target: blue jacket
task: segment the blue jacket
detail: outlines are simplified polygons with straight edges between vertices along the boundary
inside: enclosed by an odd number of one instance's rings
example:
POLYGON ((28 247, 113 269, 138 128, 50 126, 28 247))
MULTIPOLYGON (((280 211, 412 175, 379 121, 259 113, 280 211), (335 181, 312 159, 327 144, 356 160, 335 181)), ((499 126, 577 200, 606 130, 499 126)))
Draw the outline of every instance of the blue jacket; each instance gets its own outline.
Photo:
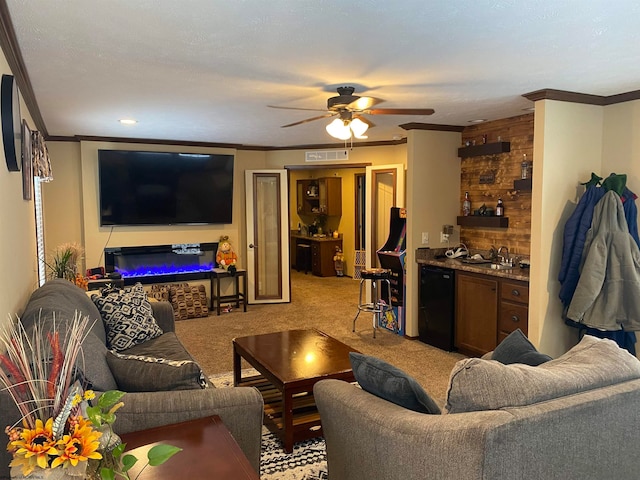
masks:
POLYGON ((582 196, 579 201, 574 211, 565 224, 561 265, 558 279, 561 284, 559 296, 564 306, 569 306, 579 280, 581 259, 587 232, 591 227, 594 207, 604 195, 604 190, 596 186, 590 186, 582 196))

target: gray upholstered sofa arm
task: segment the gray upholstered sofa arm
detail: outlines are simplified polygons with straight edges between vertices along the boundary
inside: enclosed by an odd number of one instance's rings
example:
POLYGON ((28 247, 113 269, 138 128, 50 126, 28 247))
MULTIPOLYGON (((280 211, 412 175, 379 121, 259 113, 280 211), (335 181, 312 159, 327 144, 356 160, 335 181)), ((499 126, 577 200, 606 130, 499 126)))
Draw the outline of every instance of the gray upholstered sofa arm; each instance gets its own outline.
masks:
POLYGON ((255 388, 239 387, 237 388, 211 388, 200 390, 186 390, 167 392, 127 393, 123 398, 124 406, 116 412, 117 418, 114 427, 115 433, 126 433, 218 414, 258 473, 260 466, 261 432, 263 417, 263 400, 261 395, 255 388))
POLYGON ((157 323, 164 333, 175 332, 175 325, 174 312, 171 303, 164 301, 158 301, 156 302, 150 302, 152 307, 154 317, 157 323))
POLYGON ((374 396, 351 384, 337 380, 322 380, 314 386, 314 395, 320 414, 327 447, 328 472, 331 480, 367 480, 375 478, 389 480, 482 479, 483 463, 486 459, 485 444, 491 443, 492 431, 502 422, 506 423, 512 418, 510 414, 502 411, 492 411, 450 415, 430 415, 412 412, 374 396))

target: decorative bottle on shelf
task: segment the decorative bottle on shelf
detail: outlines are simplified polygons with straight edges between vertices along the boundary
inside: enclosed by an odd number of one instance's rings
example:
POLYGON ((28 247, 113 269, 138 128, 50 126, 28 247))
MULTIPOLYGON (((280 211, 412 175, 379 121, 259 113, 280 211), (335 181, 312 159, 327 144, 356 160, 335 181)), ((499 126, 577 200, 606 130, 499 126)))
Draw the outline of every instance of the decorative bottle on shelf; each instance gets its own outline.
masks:
POLYGON ((523 154, 523 160, 521 164, 521 179, 527 179, 528 175, 529 165, 527 161, 526 154, 523 154))
POLYGON ((470 200, 468 190, 465 194, 462 209, 463 216, 469 216, 471 212, 471 202, 470 200))
POLYGON ((502 200, 499 196, 495 212, 495 215, 499 217, 503 217, 504 215, 504 205, 502 200))

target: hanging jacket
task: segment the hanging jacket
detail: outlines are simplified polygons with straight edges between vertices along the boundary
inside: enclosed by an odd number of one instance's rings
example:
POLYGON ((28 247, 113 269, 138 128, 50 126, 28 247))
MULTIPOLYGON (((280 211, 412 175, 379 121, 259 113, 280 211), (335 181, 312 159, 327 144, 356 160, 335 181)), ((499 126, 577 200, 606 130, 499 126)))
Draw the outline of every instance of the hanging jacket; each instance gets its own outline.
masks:
MULTIPOLYGON (((565 308, 570 304, 580 277, 580 267, 586 236, 592 222, 594 207, 602 198, 606 192, 606 189, 591 184, 581 198, 575 210, 566 222, 563 237, 563 249, 560 270, 558 278, 561 284, 559 296, 565 308)), ((633 192, 625 187, 622 197, 625 216, 629 231, 638 246, 640 246, 640 239, 638 238, 636 196, 633 192)))
POLYGON ((595 206, 591 228, 587 233, 584 245, 580 277, 567 312, 567 317, 590 327, 605 330, 615 330, 636 331, 640 330, 640 286, 640 249, 630 233, 624 213, 624 209, 620 198, 614 191, 608 191, 595 206))
POLYGON ((637 195, 625 188, 622 197, 624 212, 630 233, 638 246, 640 247, 640 240, 638 232, 638 226, 637 219, 638 213, 635 201, 637 199, 637 195))
POLYGON ((594 208, 605 192, 599 187, 593 185, 588 187, 580 199, 574 211, 565 224, 561 264, 558 279, 561 284, 559 296, 564 306, 569 306, 580 277, 580 266, 584 244, 588 231, 591 227, 594 208))

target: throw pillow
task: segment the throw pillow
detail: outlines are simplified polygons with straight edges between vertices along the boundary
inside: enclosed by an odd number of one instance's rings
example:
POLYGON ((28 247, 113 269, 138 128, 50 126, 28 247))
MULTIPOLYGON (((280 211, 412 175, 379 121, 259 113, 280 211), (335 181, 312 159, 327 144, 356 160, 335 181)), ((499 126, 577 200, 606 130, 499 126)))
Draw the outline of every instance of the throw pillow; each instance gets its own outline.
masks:
POLYGON ((640 378, 640 361, 613 341, 589 336, 584 336, 580 343, 559 358, 544 363, 536 367, 522 364, 505 365, 493 360, 467 359, 458 362, 451 373, 447 395, 445 411, 449 413, 489 410, 523 406, 640 378))
POLYGON ((141 392, 183 390, 205 388, 209 385, 200 367, 182 345, 174 333, 170 332, 121 352, 110 350, 107 355, 107 361, 114 376, 119 389, 128 392, 141 392))
POLYGON ((170 285, 166 284, 155 284, 150 287, 149 297, 154 298, 160 301, 170 301, 170 285))
POLYGON ((362 389, 374 395, 403 407, 420 413, 439 414, 440 408, 414 379, 399 369, 380 359, 352 352, 349 355, 355 379, 362 389))
POLYGON ((182 320, 192 318, 208 317, 208 307, 206 294, 204 285, 194 286, 171 286, 170 291, 170 299, 174 312, 175 320, 182 320))
POLYGON ((508 364, 519 363, 533 366, 537 366, 552 359, 551 357, 545 354, 538 352, 534 345, 528 339, 520 329, 516 329, 497 346, 492 355, 491 359, 498 361, 503 364, 508 364))
POLYGON ((157 324, 152 313, 152 308, 147 299, 146 294, 141 284, 137 283, 136 285, 102 295, 92 295, 92 299, 99 310, 106 328, 107 340, 107 345, 110 349, 121 351, 162 335, 163 331, 157 324))

